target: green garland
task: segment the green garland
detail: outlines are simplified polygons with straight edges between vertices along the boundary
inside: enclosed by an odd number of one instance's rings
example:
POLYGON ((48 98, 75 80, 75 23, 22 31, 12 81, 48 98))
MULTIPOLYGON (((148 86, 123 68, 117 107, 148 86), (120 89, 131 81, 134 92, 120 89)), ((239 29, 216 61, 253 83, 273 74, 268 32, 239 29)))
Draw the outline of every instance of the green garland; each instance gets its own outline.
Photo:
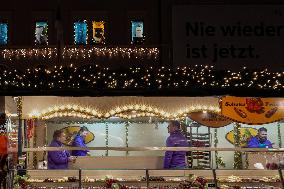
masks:
MULTIPOLYGON (((125 145, 128 149, 129 145, 128 142, 129 131, 128 126, 129 128, 129 122, 126 122, 125 127, 125 145)), ((128 156, 129 155, 129 151, 126 151, 126 156, 128 156)))
MULTIPOLYGON (((105 136, 105 141, 106 147, 108 147, 109 141, 109 127, 107 122, 105 122, 106 125, 105 130, 106 128, 105 133, 106 131, 105 136)), ((108 154, 108 150, 106 150, 105 155, 106 156, 110 155, 108 154)))
MULTIPOLYGON (((215 159, 216 169, 218 169, 220 165, 220 167, 225 167, 226 167, 226 166, 225 162, 224 162, 222 157, 218 155, 218 151, 215 151, 215 159)), ((217 130, 215 127, 214 132, 214 147, 217 148, 218 140, 217 130)))
POLYGON ((279 121, 278 123, 277 121, 278 136, 278 142, 279 148, 283 148, 282 147, 281 134, 280 125, 279 121))
MULTIPOLYGON (((235 123, 234 130, 234 143, 235 147, 240 147, 240 132, 241 124, 239 123, 235 123)), ((243 165, 242 167, 242 153, 237 151, 235 151, 234 154, 234 163, 233 165, 234 169, 242 169, 243 165)))

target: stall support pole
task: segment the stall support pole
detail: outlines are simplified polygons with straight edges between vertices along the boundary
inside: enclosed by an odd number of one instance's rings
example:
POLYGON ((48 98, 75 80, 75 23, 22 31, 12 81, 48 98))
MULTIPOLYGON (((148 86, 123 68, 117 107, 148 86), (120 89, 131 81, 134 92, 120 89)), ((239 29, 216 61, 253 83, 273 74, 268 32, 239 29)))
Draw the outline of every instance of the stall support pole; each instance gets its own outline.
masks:
POLYGON ((212 169, 214 182, 215 186, 216 189, 218 189, 217 177, 216 174, 216 169, 212 169))
POLYGON ((147 189, 149 189, 149 171, 150 170, 146 169, 146 177, 147 189))
POLYGON ((82 171, 83 170, 79 169, 79 187, 77 188, 82 189, 82 171))
POLYGON ((282 188, 281 186, 281 188, 284 189, 284 181, 282 171, 281 169, 278 169, 279 176, 280 178, 282 188))

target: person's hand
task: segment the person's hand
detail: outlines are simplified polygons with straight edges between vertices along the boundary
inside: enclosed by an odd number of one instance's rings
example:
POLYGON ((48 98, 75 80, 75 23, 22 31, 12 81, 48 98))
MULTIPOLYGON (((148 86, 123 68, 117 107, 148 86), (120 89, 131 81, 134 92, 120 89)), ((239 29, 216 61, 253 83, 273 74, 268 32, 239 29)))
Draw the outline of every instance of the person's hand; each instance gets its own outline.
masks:
POLYGON ((69 156, 71 157, 68 157, 68 161, 74 163, 75 163, 76 159, 77 158, 73 156, 69 156))

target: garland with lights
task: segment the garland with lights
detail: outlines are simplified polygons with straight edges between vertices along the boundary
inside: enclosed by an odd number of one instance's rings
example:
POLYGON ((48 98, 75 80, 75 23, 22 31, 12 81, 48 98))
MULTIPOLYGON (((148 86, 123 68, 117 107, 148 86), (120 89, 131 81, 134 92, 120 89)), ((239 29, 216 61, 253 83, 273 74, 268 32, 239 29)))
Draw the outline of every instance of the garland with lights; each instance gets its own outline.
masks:
MULTIPOLYGON (((240 147, 240 132, 241 124, 236 122, 234 126, 234 146, 236 147, 240 147)), ((235 151, 234 154, 234 163, 233 165, 234 169, 242 169, 242 153, 238 151, 235 151)))
MULTIPOLYGON (((62 54, 62 58, 68 60, 84 59, 88 59, 92 60, 95 58, 105 58, 109 59, 113 58, 132 59, 150 59, 157 60, 159 56, 159 48, 143 47, 99 47, 85 46, 83 47, 64 47, 62 54)), ((11 61, 18 60, 29 60, 33 59, 40 60, 46 60, 55 59, 57 56, 57 48, 48 47, 46 48, 39 48, 17 49, 6 49, 0 50, 0 59, 11 61)))
POLYGON ((202 65, 198 66, 179 68, 175 70, 163 67, 159 68, 150 67, 122 68, 118 70, 111 70, 106 67, 101 67, 97 65, 86 65, 78 67, 71 66, 55 66, 52 68, 42 65, 37 66, 36 68, 24 70, 16 69, 0 65, 0 91, 7 91, 13 90, 22 91, 40 91, 50 91, 67 89, 70 90, 81 90, 106 91, 121 90, 144 91, 171 90, 183 89, 187 90, 192 89, 196 90, 201 89, 205 90, 236 89, 237 91, 250 89, 253 90, 284 91, 284 72, 277 72, 271 73, 266 70, 249 70, 245 68, 239 72, 224 71, 215 70, 211 67, 202 65))
MULTIPOLYGON (((223 158, 218 155, 218 151, 215 151, 215 159, 216 169, 218 169, 220 165, 220 167, 226 167, 226 165, 224 161, 223 162, 223 158)), ((214 147, 217 148, 217 147, 219 140, 218 142, 217 128, 215 128, 214 131, 214 147)))
MULTIPOLYGON (((126 122, 125 127, 125 145, 128 149, 129 145, 128 140, 129 132, 128 128, 129 126, 129 122, 126 122)), ((126 151, 126 156, 128 156, 129 155, 129 151, 126 151)))
MULTIPOLYGON (((105 133, 106 131, 105 136, 105 141, 106 147, 108 147, 109 141, 109 127, 107 122, 105 122, 105 133)), ((110 155, 108 154, 108 150, 106 150, 105 155, 106 156, 110 155)))
POLYGON ((41 112, 31 112, 29 115, 30 118, 40 118, 44 120, 48 120, 53 118, 62 117, 76 117, 86 119, 90 119, 94 118, 101 119, 107 119, 113 116, 119 117, 125 119, 130 119, 140 117, 146 117, 153 116, 158 117, 162 119, 183 119, 186 114, 193 112, 203 111, 214 112, 220 112, 219 107, 200 105, 194 106, 190 106, 186 108, 175 113, 171 113, 161 109, 159 109, 150 105, 142 104, 131 104, 122 106, 114 107, 114 109, 103 113, 97 111, 99 110, 89 107, 84 107, 79 105, 73 104, 68 104, 66 105, 57 105, 46 109, 41 112))
POLYGON ((278 136, 278 144, 279 148, 282 148, 282 143, 281 136, 280 123, 281 122, 277 122, 277 126, 278 136))

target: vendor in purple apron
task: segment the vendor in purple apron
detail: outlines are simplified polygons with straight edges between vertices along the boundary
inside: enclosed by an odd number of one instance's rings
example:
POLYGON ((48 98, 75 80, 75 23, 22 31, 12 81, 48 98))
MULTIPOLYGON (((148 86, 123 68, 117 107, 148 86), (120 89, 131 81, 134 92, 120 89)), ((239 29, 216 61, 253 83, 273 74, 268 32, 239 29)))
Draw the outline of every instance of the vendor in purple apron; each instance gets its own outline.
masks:
MULTIPOLYGON (((68 167, 68 162, 72 162, 75 161, 75 157, 70 156, 70 154, 68 151, 64 150, 62 151, 48 151, 48 169, 67 169, 68 167)), ((56 147, 60 148, 63 147, 63 143, 65 142, 66 138, 66 136, 63 130, 56 130, 53 135, 53 139, 49 147, 56 147)))
MULTIPOLYGON (((189 144, 186 138, 182 133, 180 129, 180 123, 177 121, 170 121, 168 127, 168 133, 171 135, 167 138, 166 142, 166 146, 169 147, 187 147, 190 145, 189 144)), ((186 168, 186 151, 167 151, 165 152, 164 163, 164 169, 182 169, 186 168)))
MULTIPOLYGON (((85 143, 85 137, 87 136, 88 132, 89 132, 87 127, 83 126, 84 127, 81 127, 78 133, 75 137, 72 144, 72 147, 78 147, 87 148, 86 144, 85 143)), ((73 150, 72 153, 73 156, 85 156, 90 152, 87 150, 73 150)))
POLYGON ((272 144, 267 138, 267 129, 263 127, 262 127, 258 129, 258 133, 257 136, 251 138, 248 143, 247 147, 250 148, 272 148, 272 144))

